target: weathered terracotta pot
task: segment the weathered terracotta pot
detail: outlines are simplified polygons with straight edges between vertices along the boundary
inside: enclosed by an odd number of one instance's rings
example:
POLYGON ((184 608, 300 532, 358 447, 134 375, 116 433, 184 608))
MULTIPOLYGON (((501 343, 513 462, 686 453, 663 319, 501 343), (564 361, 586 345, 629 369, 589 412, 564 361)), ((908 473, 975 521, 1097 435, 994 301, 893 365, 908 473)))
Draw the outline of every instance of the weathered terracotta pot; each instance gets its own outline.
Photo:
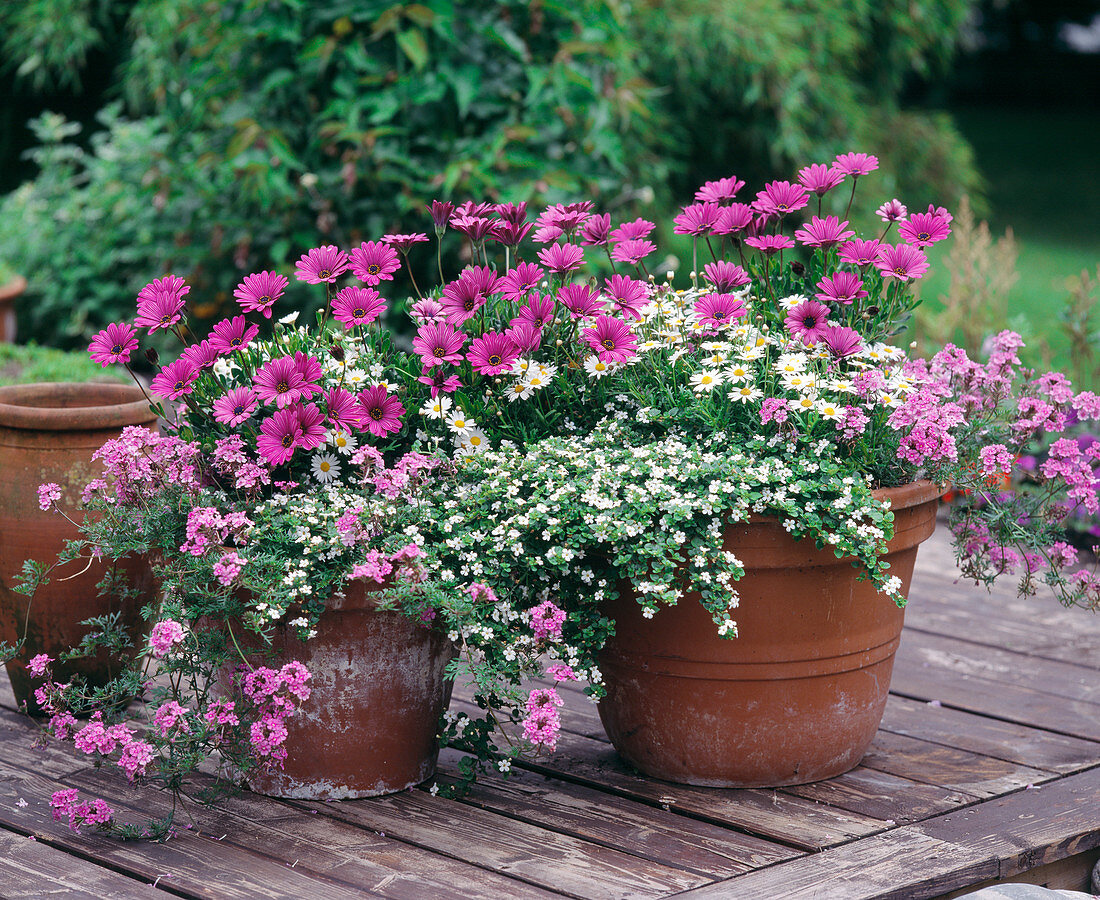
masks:
MULTIPOLYGON (((875 592, 870 581, 856 581, 858 570, 827 548, 819 551, 811 540, 794 541, 778 522, 761 518, 729 527, 724 545, 743 562, 747 574, 739 581, 738 638, 720 639, 708 612, 691 596, 644 619, 629 585, 607 609, 616 622, 616 632, 600 659, 609 694, 598 706, 607 734, 621 755, 643 773, 665 780, 702 786, 759 787, 807 783, 838 775, 858 765, 878 729, 887 698, 894 657, 903 625, 903 610, 875 592)), ((892 501, 896 532, 886 556, 907 597, 918 545, 933 533, 940 488, 928 481, 877 492, 892 501)))
MULTIPOLYGON (((152 599, 154 586, 151 570, 143 559, 124 560, 116 565, 135 592, 128 597, 100 596, 96 586, 108 571, 107 562, 87 566, 79 560, 55 569, 33 598, 11 591, 25 560, 32 559, 50 565, 68 540, 78 538, 77 528, 56 511, 41 511, 37 491, 40 483, 55 482, 64 490, 59 505, 71 519, 81 521, 80 492, 85 483, 102 473, 102 467, 91 459, 93 452, 128 425, 154 426, 156 420, 139 388, 122 384, 47 383, 0 387, 0 641, 14 643, 25 634, 25 644, 18 657, 5 665, 18 703, 26 702, 30 713, 39 713, 25 662, 40 652, 53 656, 81 642, 88 629, 79 624, 82 620, 119 611, 138 644, 143 630, 140 608, 152 599)), ((95 685, 102 685, 115 674, 105 656, 54 667, 55 678, 62 683, 78 672, 95 685)))
POLYGON ((450 701, 451 685, 443 670, 457 652, 455 646, 436 630, 420 626, 399 613, 375 609, 375 594, 356 581, 348 585, 344 598, 331 599, 319 623, 316 636, 303 643, 288 629, 280 626, 273 641, 274 657, 252 657, 252 663, 277 667, 296 659, 310 670, 310 698, 286 722, 288 736, 284 745, 288 754, 282 769, 248 776, 251 790, 274 797, 335 800, 376 796, 401 791, 426 781, 435 771, 439 748, 439 719, 450 701))
POLYGON ((0 343, 15 341, 16 321, 14 305, 15 299, 23 293, 27 286, 26 279, 21 276, 17 276, 10 281, 0 285, 0 343))

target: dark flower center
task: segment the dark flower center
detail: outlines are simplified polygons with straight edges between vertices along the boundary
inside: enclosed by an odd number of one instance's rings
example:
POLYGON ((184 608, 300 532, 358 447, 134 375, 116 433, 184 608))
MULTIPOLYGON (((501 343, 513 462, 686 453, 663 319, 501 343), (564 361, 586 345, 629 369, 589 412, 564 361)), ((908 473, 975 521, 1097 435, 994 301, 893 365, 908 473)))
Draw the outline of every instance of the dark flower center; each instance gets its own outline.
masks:
POLYGON ((121 355, 123 352, 123 347, 119 344, 114 344, 111 349, 111 353, 114 355, 121 355))
POLYGON ((237 404, 233 409, 233 413, 234 417, 243 415, 245 410, 244 404, 237 404))
POLYGON ((446 353, 446 349, 443 347, 435 347, 432 356, 442 359, 446 353))
POLYGON ((499 354, 493 354, 488 357, 488 364, 491 366, 496 366, 501 364, 502 358, 499 354))
POLYGON ((261 306, 266 305, 273 302, 272 298, 268 295, 263 295, 257 299, 256 303, 261 306))
POLYGON ((384 412, 382 408, 378 406, 376 406, 369 411, 369 415, 373 420, 377 421, 381 420, 384 416, 384 412))
POLYGON ((285 434, 281 439, 280 443, 283 448, 290 448, 294 441, 294 436, 291 434, 285 434))
POLYGON ((895 267, 893 271, 895 275, 902 276, 906 275, 907 272, 904 266, 899 265, 895 267))
POLYGON ((815 315, 811 314, 804 315, 803 323, 804 327, 808 329, 813 329, 817 324, 817 319, 815 315))
POLYGON ((364 318, 366 314, 365 310, 361 308, 357 308, 352 311, 352 317, 357 319, 360 318, 364 318))
POLYGON ((609 338, 605 338, 601 343, 602 347, 607 350, 610 351, 615 349, 615 343, 613 339, 609 338))
POLYGON ((186 383, 181 379, 176 382, 173 387, 173 391, 179 391, 183 389, 186 383))
POLYGON ((379 273, 381 269, 380 265, 372 263, 373 264, 368 265, 367 270, 368 274, 375 275, 379 273))
POLYGON ((165 314, 162 318, 159 323, 160 325, 165 326, 171 324, 172 316, 169 314, 165 314))
POLYGON ((289 391, 289 385, 287 381, 283 380, 277 384, 275 389, 277 393, 285 393, 289 391))
POLYGON ((320 269, 318 273, 318 277, 323 280, 327 279, 332 277, 332 271, 329 269, 320 269))
POLYGON ((472 312, 475 308, 475 298, 468 298, 463 301, 463 307, 464 311, 468 312, 472 312))
POLYGON ((229 346, 236 347, 240 346, 243 342, 243 337, 233 337, 229 342, 229 346))
POLYGON ((930 239, 930 232, 920 232, 917 236, 918 240, 925 241, 930 239))
POLYGON ((712 318, 719 320, 725 318, 727 314, 724 310, 717 310, 712 313, 712 318))

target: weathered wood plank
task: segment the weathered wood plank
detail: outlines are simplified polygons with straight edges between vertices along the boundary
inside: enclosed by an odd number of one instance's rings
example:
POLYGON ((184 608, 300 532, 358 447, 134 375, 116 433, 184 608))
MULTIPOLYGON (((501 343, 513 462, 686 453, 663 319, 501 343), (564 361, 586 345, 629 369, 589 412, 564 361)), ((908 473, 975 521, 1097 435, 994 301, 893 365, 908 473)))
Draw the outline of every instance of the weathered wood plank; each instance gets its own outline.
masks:
POLYGON ((132 900, 136 898, 165 898, 173 896, 146 882, 136 880, 52 847, 31 837, 7 831, 0 831, 0 891, 5 900, 38 900, 52 896, 63 896, 68 900, 132 900))
POLYGON ((796 859, 684 893, 685 900, 737 897, 766 897, 773 900, 821 895, 826 891, 831 900, 923 900, 992 879, 1005 878, 1035 866, 1053 862, 1100 847, 1097 810, 1100 806, 1100 768, 1058 779, 1034 791, 1024 791, 873 836, 813 856, 796 859))
MULTIPOLYGON (((799 855, 799 851, 719 826, 570 783, 515 768, 507 779, 484 779, 472 789, 463 802, 621 850, 643 858, 713 878, 736 874, 799 855)), ((439 771, 443 777, 457 774, 454 764, 461 754, 444 750, 439 771)))
POLYGON ((1020 764, 1064 774, 1100 763, 1100 744, 945 706, 933 706, 928 701, 914 700, 892 694, 888 700, 880 734, 883 730, 1020 764))

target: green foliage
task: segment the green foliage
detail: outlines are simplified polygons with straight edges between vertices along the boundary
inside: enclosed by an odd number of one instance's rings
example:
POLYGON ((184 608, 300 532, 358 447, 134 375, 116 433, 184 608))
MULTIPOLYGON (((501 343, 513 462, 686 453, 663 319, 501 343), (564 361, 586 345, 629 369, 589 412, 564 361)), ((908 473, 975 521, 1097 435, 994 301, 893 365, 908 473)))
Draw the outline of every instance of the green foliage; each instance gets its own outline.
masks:
POLYGON ((105 369, 90 360, 87 354, 82 352, 65 352, 32 344, 24 345, 0 344, 0 385, 74 381, 80 382, 97 380, 118 381, 129 381, 129 376, 118 368, 105 369))

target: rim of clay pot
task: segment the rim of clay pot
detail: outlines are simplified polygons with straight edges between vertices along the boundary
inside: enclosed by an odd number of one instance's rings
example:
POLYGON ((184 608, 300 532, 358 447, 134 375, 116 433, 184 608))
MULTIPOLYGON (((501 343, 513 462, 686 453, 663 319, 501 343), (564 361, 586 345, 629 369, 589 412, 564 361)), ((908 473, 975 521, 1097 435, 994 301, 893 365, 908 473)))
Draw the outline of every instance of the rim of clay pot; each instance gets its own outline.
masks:
POLYGON ((148 400, 138 386, 119 383, 100 383, 44 382, 0 387, 0 427, 53 431, 104 429, 152 423, 157 417, 150 411, 148 400))
POLYGON ((27 282, 23 276, 17 276, 5 283, 0 283, 0 303, 13 299, 21 295, 26 290, 27 282))
POLYGON ((926 479, 922 479, 894 487, 876 489, 873 493, 877 500, 890 500, 892 510, 903 509, 923 504, 941 496, 949 488, 945 486, 926 479))

